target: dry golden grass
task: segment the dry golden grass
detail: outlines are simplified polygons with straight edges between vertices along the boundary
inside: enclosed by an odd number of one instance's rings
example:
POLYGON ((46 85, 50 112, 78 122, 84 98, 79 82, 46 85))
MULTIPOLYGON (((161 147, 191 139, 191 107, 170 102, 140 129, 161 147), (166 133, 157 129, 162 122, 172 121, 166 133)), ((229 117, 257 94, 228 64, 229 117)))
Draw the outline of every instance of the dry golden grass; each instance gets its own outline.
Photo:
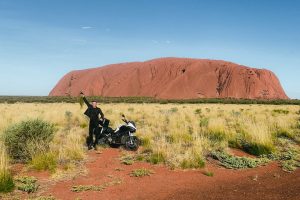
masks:
MULTIPOLYGON (((296 128, 299 117, 297 113, 299 106, 269 105, 231 105, 209 104, 121 104, 107 104, 99 105, 107 118, 111 120, 111 126, 114 128, 121 123, 120 113, 124 113, 128 119, 135 121, 138 129, 137 134, 142 139, 144 148, 140 153, 147 152, 151 152, 151 156, 147 158, 150 162, 157 163, 163 162, 173 167, 201 167, 204 158, 211 150, 223 150, 230 146, 240 146, 242 142, 246 142, 252 145, 263 146, 271 151, 275 151, 275 146, 274 139, 275 135, 283 133, 291 138, 298 137, 300 130, 296 128), (282 110, 286 112, 277 112, 282 110)), ((50 104, 28 103, 18 103, 14 104, 0 104, 0 133, 11 124, 27 119, 36 118, 40 118, 53 123, 58 127, 59 131, 57 132, 51 148, 52 151, 58 152, 58 157, 60 164, 70 160, 79 160, 83 159, 85 155, 84 144, 84 137, 87 133, 88 120, 83 114, 85 107, 81 108, 79 104, 57 103, 50 104)))

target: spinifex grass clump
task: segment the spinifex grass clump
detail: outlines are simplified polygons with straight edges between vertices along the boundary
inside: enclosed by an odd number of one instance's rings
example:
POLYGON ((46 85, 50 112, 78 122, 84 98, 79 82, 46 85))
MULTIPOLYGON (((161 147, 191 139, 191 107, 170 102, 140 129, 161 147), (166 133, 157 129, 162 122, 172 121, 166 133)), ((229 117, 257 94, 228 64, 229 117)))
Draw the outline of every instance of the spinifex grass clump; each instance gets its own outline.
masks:
POLYGON ((57 154, 50 152, 46 152, 48 153, 42 153, 34 156, 30 162, 30 167, 38 171, 44 171, 48 170, 51 172, 55 172, 56 169, 58 164, 57 154))
POLYGON ((11 192, 14 188, 14 183, 13 178, 9 170, 9 160, 7 155, 6 152, 4 145, 1 142, 0 145, 0 193, 2 192, 6 193, 7 192, 11 192))
POLYGON ((202 157, 198 156, 196 156, 191 159, 183 159, 181 163, 180 162, 180 167, 183 169, 192 169, 192 168, 194 169, 201 168, 205 167, 205 162, 202 157))
POLYGON ((39 152, 44 152, 49 148, 49 144, 53 137, 54 133, 54 127, 51 123, 38 119, 29 120, 18 123, 12 125, 4 131, 4 142, 8 149, 8 152, 11 157, 17 161, 27 162, 31 160, 33 155, 39 152))
POLYGON ((229 154, 225 152, 218 151, 214 151, 211 153, 211 157, 221 162, 220 163, 220 164, 225 167, 230 169, 234 169, 253 168, 258 167, 258 166, 266 164, 269 160, 265 158, 251 158, 234 156, 229 154))

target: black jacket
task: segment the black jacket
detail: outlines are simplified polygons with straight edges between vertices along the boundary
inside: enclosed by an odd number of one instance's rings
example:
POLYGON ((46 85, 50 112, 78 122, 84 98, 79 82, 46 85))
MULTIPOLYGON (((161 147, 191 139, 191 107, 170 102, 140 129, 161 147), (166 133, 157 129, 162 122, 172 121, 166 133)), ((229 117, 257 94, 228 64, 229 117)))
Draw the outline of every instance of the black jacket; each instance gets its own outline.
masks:
POLYGON ((83 113, 90 118, 90 123, 92 123, 96 125, 97 124, 99 124, 99 114, 103 120, 104 119, 104 115, 101 109, 97 107, 96 108, 92 108, 94 107, 89 103, 85 97, 83 97, 83 99, 85 103, 88 107, 86 111, 83 113))

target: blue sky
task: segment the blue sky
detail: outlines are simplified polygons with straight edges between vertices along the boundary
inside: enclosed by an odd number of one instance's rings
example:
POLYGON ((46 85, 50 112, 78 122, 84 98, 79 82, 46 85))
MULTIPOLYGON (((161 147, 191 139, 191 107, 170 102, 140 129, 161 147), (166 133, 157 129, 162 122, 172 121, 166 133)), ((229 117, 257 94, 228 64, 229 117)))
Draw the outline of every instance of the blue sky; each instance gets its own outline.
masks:
POLYGON ((161 57, 183 57, 221 59, 253 67, 270 69, 276 73, 289 97, 300 99, 300 0, 211 0, 207 1, 195 0, 52 0, 0 0, 0 95, 47 95, 52 88, 63 75, 71 70, 100 66, 107 64, 132 61, 141 61, 161 57))

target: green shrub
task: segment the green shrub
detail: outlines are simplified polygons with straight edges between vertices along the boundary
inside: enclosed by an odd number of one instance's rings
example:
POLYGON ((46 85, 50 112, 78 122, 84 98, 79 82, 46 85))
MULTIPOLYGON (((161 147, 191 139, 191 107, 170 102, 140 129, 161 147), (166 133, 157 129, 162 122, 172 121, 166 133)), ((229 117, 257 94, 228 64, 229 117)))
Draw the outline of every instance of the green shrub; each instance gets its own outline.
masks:
POLYGON ((4 137, 4 142, 7 147, 10 157, 18 161, 27 162, 32 159, 33 154, 37 154, 46 150, 49 148, 49 144, 53 137, 55 129, 53 125, 49 123, 39 119, 35 119, 33 120, 29 120, 20 122, 11 126, 5 130, 3 135, 4 137))
POLYGON ((269 160, 265 158, 251 158, 234 156, 229 154, 225 152, 218 151, 214 151, 209 155, 213 158, 219 161, 220 161, 221 165, 227 168, 232 169, 233 169, 254 168, 258 166, 266 164, 269 160))
POLYGON ((37 191, 39 187, 39 185, 37 183, 37 179, 34 177, 26 176, 22 176, 24 177, 18 177, 15 179, 17 188, 19 189, 17 190, 23 191, 29 193, 33 193, 37 191))
POLYGON ((262 144, 251 142, 247 142, 243 141, 242 144, 242 149, 246 152, 252 155, 259 156, 264 155, 271 154, 275 151, 275 147, 271 144, 262 144))
POLYGON ((30 163, 31 167, 36 170, 40 171, 44 171, 48 170, 51 172, 55 172, 55 171, 57 167, 57 155, 53 154, 55 153, 47 152, 49 153, 42 153, 33 157, 31 162, 30 163))
POLYGON ((5 171, 0 173, 0 194, 1 192, 5 193, 13 191, 14 187, 15 187, 12 175, 9 172, 5 171))

